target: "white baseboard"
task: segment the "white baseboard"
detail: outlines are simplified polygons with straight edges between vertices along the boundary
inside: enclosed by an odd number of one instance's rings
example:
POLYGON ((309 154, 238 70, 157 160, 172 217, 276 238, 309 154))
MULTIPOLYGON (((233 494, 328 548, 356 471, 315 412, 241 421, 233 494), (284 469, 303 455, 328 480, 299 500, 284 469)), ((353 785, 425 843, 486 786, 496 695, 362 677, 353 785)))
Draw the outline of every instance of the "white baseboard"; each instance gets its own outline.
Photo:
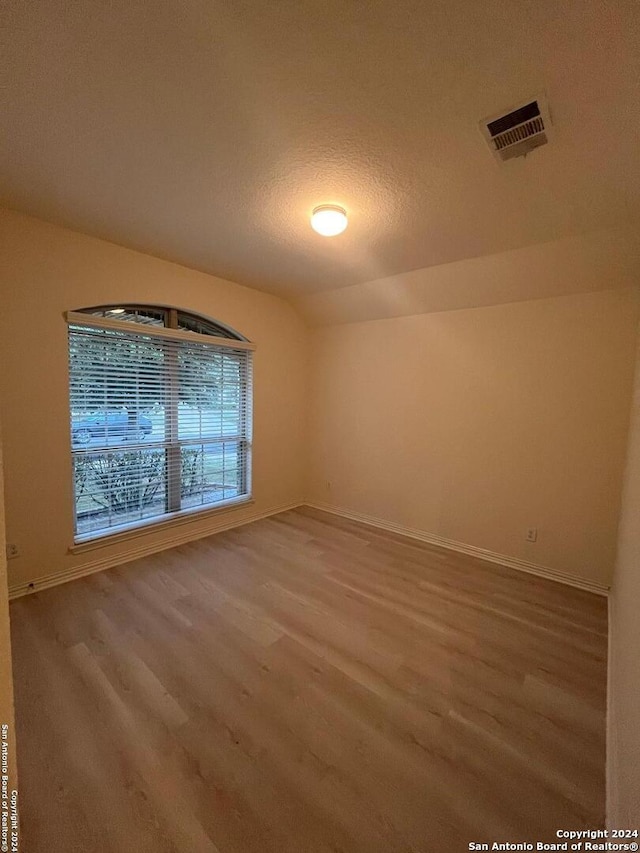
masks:
POLYGON ((146 542, 121 552, 27 582, 9 587, 9 598, 13 599, 51 587, 184 544, 304 505, 374 527, 392 532, 517 570, 522 571, 602 595, 608 595, 608 587, 523 560, 454 541, 417 529, 411 528, 359 513, 326 504, 306 502, 298 502, 276 507, 235 520, 228 517, 205 531, 201 531, 194 535, 193 531, 184 530, 178 531, 168 540, 158 543, 146 542))
POLYGON ((82 564, 60 572, 54 573, 38 578, 33 581, 15 585, 9 587, 9 600, 30 594, 82 577, 181 545, 250 523, 301 506, 300 501, 275 507, 265 511, 244 516, 240 519, 234 519, 225 514, 223 519, 205 531, 195 532, 178 528, 171 538, 160 543, 147 541, 113 555, 82 564))
POLYGON ((367 525, 399 534, 421 541, 501 565, 568 585, 604 596, 608 595, 609 587, 603 584, 569 575, 559 571, 523 560, 448 539, 417 529, 407 527, 381 519, 326 504, 306 502, 307 506, 367 525))

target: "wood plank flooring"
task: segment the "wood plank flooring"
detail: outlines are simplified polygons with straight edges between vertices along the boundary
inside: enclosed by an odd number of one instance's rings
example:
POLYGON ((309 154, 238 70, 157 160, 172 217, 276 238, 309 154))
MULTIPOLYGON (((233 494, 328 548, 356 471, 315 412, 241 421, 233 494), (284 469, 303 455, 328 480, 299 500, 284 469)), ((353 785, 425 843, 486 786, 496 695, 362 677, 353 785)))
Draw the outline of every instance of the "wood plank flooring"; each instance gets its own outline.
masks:
POLYGON ((601 828, 604 818, 606 601, 599 597, 305 508, 286 513, 12 602, 11 606, 24 851, 31 853, 330 853, 447 853, 468 850, 469 841, 554 840, 557 828, 601 828))

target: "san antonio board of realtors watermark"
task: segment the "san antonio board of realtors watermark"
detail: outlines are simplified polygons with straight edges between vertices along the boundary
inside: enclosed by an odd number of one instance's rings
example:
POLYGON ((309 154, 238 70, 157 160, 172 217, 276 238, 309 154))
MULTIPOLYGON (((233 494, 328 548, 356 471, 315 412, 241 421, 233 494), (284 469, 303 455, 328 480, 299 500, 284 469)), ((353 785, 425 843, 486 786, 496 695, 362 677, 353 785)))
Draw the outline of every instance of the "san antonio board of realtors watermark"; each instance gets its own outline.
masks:
POLYGON ((593 851, 628 851, 634 853, 638 850, 638 843, 639 829, 629 829, 564 830, 558 830, 556 834, 559 840, 555 842, 469 842, 468 851, 582 851, 586 853, 593 851))
POLYGON ((8 724, 1 724, 0 729, 0 775, 1 783, 0 806, 1 825, 0 830, 0 852, 5 853, 17 853, 19 845, 18 798, 18 793, 16 789, 9 790, 9 735, 10 731, 8 724))

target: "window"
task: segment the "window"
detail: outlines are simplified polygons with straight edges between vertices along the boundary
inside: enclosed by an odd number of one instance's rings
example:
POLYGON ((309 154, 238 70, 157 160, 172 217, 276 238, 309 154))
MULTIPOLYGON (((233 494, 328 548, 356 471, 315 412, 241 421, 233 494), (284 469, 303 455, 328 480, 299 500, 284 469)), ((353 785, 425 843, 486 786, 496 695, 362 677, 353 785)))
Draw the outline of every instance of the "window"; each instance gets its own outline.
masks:
POLYGON ((162 307, 106 306, 68 313, 71 445, 73 462, 76 542, 80 542, 176 514, 233 503, 250 498, 251 440, 251 361, 253 346, 231 330, 208 319, 162 307))

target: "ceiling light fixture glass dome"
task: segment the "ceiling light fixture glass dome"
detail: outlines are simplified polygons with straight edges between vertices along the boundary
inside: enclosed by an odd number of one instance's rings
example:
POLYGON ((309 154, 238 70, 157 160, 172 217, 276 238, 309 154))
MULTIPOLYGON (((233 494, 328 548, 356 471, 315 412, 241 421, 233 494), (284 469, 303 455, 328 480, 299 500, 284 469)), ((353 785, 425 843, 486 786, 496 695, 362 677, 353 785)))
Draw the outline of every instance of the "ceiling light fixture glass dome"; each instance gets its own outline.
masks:
POLYGON ((323 236, 334 236, 340 234, 346 229, 348 222, 346 211, 341 207, 334 205, 322 205, 314 208, 311 218, 311 226, 315 231, 323 236))

